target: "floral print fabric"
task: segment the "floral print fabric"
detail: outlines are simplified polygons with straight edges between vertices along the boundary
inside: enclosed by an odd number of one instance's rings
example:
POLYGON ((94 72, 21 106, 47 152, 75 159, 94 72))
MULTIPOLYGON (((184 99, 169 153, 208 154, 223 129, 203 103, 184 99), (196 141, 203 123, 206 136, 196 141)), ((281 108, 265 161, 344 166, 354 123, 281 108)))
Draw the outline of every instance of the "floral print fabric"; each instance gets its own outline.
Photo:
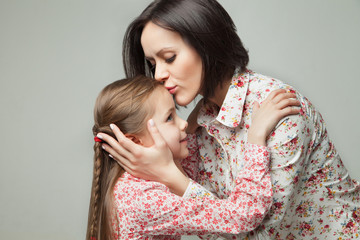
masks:
POLYGON ((266 147, 249 144, 244 162, 245 166, 234 181, 235 187, 226 200, 214 200, 213 196, 196 183, 191 180, 185 195, 193 196, 189 193, 203 196, 200 198, 185 198, 172 194, 166 186, 160 183, 138 179, 125 172, 114 187, 114 207, 112 221, 114 239, 180 239, 182 235, 196 235, 224 233, 234 234, 254 230, 262 221, 272 204, 272 191, 269 170, 269 153, 266 147))
MULTIPOLYGON (((360 238, 360 191, 359 182, 351 179, 329 137, 322 117, 309 100, 304 97, 294 89, 280 81, 248 70, 243 73, 236 71, 223 104, 221 108, 208 104, 199 111, 198 122, 202 127, 197 136, 194 149, 198 148, 183 163, 192 177, 207 189, 221 199, 226 199, 234 186, 234 178, 243 168, 246 149, 247 131, 251 124, 252 105, 255 101, 262 102, 272 90, 282 88, 296 93, 298 98, 301 102, 301 114, 286 117, 281 120, 269 137, 267 142, 270 153, 271 163, 271 174, 273 193, 273 206, 260 227, 250 234, 228 235, 224 237, 231 239, 245 239, 254 235, 261 239, 355 239, 360 238)), ((196 198, 195 194, 188 192, 189 196, 196 198)))

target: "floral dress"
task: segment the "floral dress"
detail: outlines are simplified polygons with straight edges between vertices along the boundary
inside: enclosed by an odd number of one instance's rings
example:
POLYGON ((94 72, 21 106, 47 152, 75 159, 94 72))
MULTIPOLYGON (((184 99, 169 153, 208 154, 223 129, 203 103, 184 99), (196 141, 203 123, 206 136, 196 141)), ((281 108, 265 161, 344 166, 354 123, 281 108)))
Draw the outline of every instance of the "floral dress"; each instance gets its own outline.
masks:
POLYGON ((234 187, 234 179, 243 168, 246 149, 247 133, 251 123, 252 106, 255 101, 262 102, 272 90, 281 88, 296 93, 301 103, 301 113, 283 118, 269 137, 267 142, 270 153, 271 175, 273 194, 273 204, 270 211, 263 221, 262 225, 250 234, 226 235, 225 238, 234 239, 245 239, 254 235, 259 239, 360 239, 360 183, 351 179, 328 135, 325 124, 321 115, 308 100, 291 87, 278 80, 261 75, 249 70, 242 73, 236 70, 221 109, 213 105, 209 104, 203 106, 198 115, 198 122, 202 127, 196 138, 197 151, 191 152, 188 158, 182 163, 194 180, 221 199, 226 199, 234 187))
POLYGON ((212 196, 203 191, 203 187, 191 181, 184 195, 189 197, 180 197, 171 193, 165 185, 157 182, 143 180, 124 173, 115 185, 113 193, 114 201, 112 216, 113 239, 180 239, 182 235, 193 235, 225 233, 236 234, 253 230, 262 222, 272 203, 272 192, 269 168, 269 153, 266 147, 248 144, 246 156, 244 160, 245 166, 234 181, 234 187, 227 200, 213 200, 212 196), (203 197, 194 199, 192 193, 203 197))

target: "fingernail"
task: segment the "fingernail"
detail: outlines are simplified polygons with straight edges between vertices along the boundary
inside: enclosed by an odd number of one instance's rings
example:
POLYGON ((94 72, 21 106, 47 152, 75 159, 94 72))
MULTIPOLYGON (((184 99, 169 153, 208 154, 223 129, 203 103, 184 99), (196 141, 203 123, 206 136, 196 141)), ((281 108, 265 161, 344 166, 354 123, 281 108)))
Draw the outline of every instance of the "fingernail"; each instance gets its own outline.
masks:
POLYGON ((110 153, 109 156, 110 158, 114 158, 113 157, 110 153))
POLYGON ((106 149, 104 145, 101 145, 101 147, 105 150, 106 149))
POLYGON ((102 135, 98 134, 96 136, 101 139, 103 139, 102 135))
POLYGON ((110 128, 113 130, 114 129, 114 125, 112 124, 110 124, 110 128))
POLYGON ((149 122, 150 126, 153 127, 155 125, 153 119, 150 119, 149 122))

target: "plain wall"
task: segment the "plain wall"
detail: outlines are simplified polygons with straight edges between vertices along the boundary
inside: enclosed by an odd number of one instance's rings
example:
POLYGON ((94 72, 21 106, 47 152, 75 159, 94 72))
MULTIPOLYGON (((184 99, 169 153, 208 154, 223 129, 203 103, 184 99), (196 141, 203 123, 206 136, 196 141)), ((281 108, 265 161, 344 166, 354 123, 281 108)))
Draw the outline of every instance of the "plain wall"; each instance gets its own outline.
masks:
MULTIPOLYGON (((106 84, 124 77, 121 55, 122 38, 127 25, 151 1, 127 0, 106 0, 102 1, 86 0, 0 0, 0 110, 1 135, 0 142, 0 238, 9 240, 20 239, 38 240, 59 239, 76 240, 85 238, 92 174, 93 138, 91 130, 93 122, 92 112, 96 96, 106 84)), ((222 0, 221 2, 235 21, 239 34, 250 54, 250 69, 280 79, 294 86, 314 103, 321 112, 327 123, 329 133, 352 176, 360 180, 360 163, 358 155, 360 129, 359 125, 360 79, 358 71, 360 64, 360 0, 308 0, 302 1, 286 0, 222 0)), ((191 107, 180 114, 186 117, 191 107)))

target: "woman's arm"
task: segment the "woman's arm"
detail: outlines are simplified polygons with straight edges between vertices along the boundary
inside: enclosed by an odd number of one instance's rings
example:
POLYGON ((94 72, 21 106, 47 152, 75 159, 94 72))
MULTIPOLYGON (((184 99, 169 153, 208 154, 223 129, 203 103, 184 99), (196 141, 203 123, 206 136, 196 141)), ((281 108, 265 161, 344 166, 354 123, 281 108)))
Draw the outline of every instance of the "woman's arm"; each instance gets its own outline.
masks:
MULTIPOLYGON (((320 156, 316 156, 316 161, 309 162, 312 156, 313 152, 312 148, 316 148, 317 134, 322 135, 326 131, 320 127, 316 127, 316 124, 322 125, 323 121, 320 114, 314 109, 309 101, 300 95, 297 95, 301 102, 301 113, 297 115, 285 117, 279 125, 275 128, 268 140, 268 148, 271 154, 271 174, 273 185, 274 197, 273 195, 274 202, 269 213, 269 218, 267 226, 268 230, 275 233, 285 226, 281 226, 288 209, 292 209, 295 199, 304 197, 303 195, 297 197, 296 194, 300 191, 300 187, 304 180, 303 176, 309 177, 320 169, 324 163, 324 159, 320 156), (275 231, 270 230, 273 227, 275 231), (311 174, 307 174, 308 170, 311 174)), ((323 148, 325 156, 328 148, 323 148)), ((320 135, 318 139, 323 139, 320 135)))

